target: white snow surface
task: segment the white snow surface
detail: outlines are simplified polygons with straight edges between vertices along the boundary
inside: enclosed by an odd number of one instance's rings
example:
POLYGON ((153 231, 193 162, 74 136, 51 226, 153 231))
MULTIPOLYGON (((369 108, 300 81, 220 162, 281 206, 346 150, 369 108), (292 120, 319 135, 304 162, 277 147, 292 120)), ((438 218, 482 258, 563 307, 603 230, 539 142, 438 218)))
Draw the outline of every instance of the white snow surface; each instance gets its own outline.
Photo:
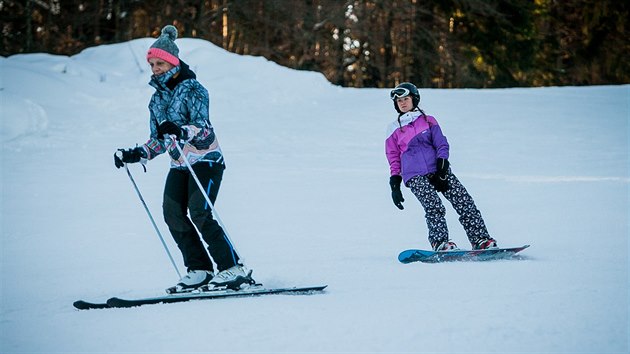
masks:
MULTIPOLYGON (((630 85, 499 89, 421 89, 421 108, 438 119, 451 145, 451 167, 475 199, 491 233, 502 247, 532 244, 517 260, 404 265, 397 261, 397 254, 406 248, 429 248, 423 208, 406 187, 404 212, 391 203, 384 147, 386 125, 397 118, 386 89, 339 88, 326 81, 322 74, 287 69, 260 57, 234 55, 200 39, 179 39, 180 57, 189 64, 211 95, 211 119, 228 163, 216 207, 238 251, 258 281, 270 287, 328 284, 325 293, 305 296, 277 295, 145 306, 137 308, 78 311, 71 304, 76 300, 103 301, 112 296, 131 297, 158 295, 179 280, 124 170, 113 167, 113 152, 146 142, 148 135, 149 68, 143 56, 154 39, 148 38, 90 48, 72 57, 38 54, 0 57, 2 166, 0 353, 164 353, 168 352, 257 353, 454 353, 627 353, 629 349, 629 243, 629 113, 630 85)), ((170 163, 165 155, 149 162, 146 174, 138 164, 129 167, 182 273, 185 267, 161 215, 162 189, 170 163)), ((464 248, 470 247, 454 210, 446 202, 451 239, 464 248)))

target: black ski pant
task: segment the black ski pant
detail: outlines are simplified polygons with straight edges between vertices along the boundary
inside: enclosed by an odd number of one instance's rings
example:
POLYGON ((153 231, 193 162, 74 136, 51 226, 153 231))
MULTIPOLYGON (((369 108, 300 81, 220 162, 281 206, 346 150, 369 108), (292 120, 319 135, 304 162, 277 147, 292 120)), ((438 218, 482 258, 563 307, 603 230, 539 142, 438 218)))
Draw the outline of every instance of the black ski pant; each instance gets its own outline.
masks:
MULTIPOLYGON (((219 271, 223 271, 239 263, 239 258, 224 231, 219 224, 213 217, 211 209, 189 170, 171 168, 167 177, 164 191, 163 208, 164 219, 183 256, 184 263, 188 270, 203 270, 214 271, 212 262, 205 249, 201 239, 207 244, 207 248, 219 271)), ((200 161, 191 166, 212 203, 216 200, 221 182, 224 169, 224 165, 205 161, 200 161)))

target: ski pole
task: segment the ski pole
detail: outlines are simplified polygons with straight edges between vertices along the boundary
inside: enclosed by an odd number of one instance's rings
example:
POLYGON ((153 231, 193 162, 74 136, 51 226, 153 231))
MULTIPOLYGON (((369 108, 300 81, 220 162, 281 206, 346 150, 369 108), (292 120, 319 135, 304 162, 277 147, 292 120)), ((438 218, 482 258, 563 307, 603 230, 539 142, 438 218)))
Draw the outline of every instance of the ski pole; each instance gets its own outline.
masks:
POLYGON ((243 263, 242 259, 239 253, 235 247, 228 233, 226 228, 221 219, 216 209, 204 189, 186 156, 176 140, 171 139, 171 138, 168 134, 164 134, 165 141, 171 141, 175 145, 181 156, 185 164, 188 169, 209 206, 210 206, 213 215, 223 230, 226 238, 228 242, 234 251, 239 257, 242 263, 243 263))
POLYGON ((133 185, 135 190, 143 205, 145 210, 146 211, 153 226, 167 254, 180 279, 183 278, 182 277, 170 252, 155 222, 153 217, 149 210, 147 205, 144 200, 140 192, 134 179, 131 174, 127 163, 124 164, 127 173, 133 185))

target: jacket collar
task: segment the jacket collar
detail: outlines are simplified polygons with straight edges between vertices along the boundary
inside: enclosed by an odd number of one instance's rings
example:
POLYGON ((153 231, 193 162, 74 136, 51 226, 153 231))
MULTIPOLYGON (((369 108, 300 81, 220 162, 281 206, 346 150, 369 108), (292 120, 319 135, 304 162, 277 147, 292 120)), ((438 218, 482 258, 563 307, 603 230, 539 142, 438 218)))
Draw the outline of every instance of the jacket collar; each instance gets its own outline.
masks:
POLYGON ((180 65, 173 68, 167 72, 163 74, 158 76, 152 75, 151 80, 149 83, 150 85, 159 90, 166 90, 164 89, 174 90, 177 85, 183 81, 189 79, 196 79, 196 75, 189 67, 186 63, 180 60, 180 65))
POLYGON ((400 116, 397 122, 397 124, 399 120, 401 126, 404 126, 409 124, 413 122, 419 117, 423 114, 420 111, 416 110, 415 111, 411 111, 404 114, 400 116))
POLYGON ((158 76, 154 75, 152 75, 149 84, 158 90, 163 90, 167 89, 167 82, 173 78, 173 76, 179 72, 180 72, 181 66, 176 66, 167 72, 163 74, 158 76))

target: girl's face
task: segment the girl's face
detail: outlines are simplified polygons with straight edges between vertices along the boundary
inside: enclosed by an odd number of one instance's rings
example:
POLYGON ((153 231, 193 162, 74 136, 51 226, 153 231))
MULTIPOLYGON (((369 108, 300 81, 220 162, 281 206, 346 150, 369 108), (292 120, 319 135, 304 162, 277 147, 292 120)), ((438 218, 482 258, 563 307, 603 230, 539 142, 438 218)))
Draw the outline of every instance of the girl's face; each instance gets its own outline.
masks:
POLYGON ((171 64, 161 59, 157 58, 150 58, 148 61, 152 71, 153 75, 159 76, 167 72, 173 68, 174 66, 171 64))
POLYGON ((413 104, 411 96, 407 96, 403 97, 400 97, 396 98, 396 102, 401 112, 405 113, 411 111, 413 108, 413 104))

